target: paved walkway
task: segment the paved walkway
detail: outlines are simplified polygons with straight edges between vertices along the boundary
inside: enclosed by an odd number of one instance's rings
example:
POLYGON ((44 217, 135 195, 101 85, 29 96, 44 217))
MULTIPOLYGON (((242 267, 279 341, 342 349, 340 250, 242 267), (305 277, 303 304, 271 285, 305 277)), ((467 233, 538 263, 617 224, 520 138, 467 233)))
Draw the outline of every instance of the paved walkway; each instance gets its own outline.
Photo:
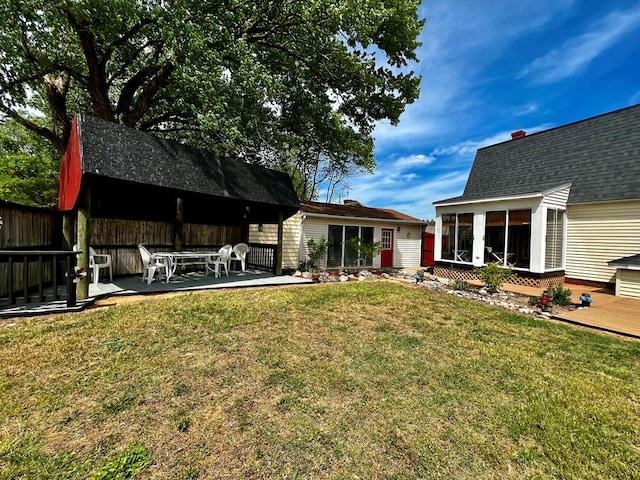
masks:
MULTIPOLYGON (((616 296, 609 290, 594 287, 566 284, 564 288, 569 288, 572 292, 571 299, 574 304, 582 304, 579 297, 583 293, 588 293, 593 300, 590 308, 579 308, 573 311, 561 312, 552 312, 552 318, 566 322, 632 337, 640 338, 640 299, 636 299, 616 296)), ((509 284, 503 284, 503 290, 530 296, 541 296, 543 289, 509 284)))

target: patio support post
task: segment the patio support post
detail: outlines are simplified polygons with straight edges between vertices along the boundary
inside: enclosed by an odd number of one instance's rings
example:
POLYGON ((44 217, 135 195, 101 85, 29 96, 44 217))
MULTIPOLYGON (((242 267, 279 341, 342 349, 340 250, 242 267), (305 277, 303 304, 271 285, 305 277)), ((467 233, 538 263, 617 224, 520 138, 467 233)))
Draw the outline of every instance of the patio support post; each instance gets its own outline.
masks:
POLYGON ((277 241, 277 245, 276 249, 274 263, 275 261, 274 271, 275 275, 282 275, 282 269, 283 247, 283 231, 284 215, 282 210, 278 210, 278 220, 277 241))
POLYGON ((182 198, 178 197, 176 200, 176 215, 174 225, 174 245, 175 251, 183 251, 183 247, 184 219, 184 207, 182 198))
MULTIPOLYGON (((90 226, 90 214, 91 192, 90 187, 85 187, 81 193, 79 201, 77 219, 77 249, 83 253, 78 255, 78 266, 89 273, 89 248, 90 226)), ((89 285, 90 281, 88 274, 84 281, 77 281, 77 298, 82 300, 88 298, 89 285)))
POLYGON ((71 250, 74 243, 74 223, 75 219, 72 211, 67 211, 62 213, 62 244, 61 246, 63 250, 71 250))

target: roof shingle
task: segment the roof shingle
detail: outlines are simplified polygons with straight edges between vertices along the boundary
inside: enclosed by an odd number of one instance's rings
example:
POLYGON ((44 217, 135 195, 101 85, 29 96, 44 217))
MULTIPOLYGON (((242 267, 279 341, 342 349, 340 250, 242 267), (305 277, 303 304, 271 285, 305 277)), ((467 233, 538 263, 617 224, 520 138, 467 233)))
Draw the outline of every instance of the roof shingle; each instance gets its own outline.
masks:
POLYGON ((491 198, 539 193, 567 183, 572 183, 568 204, 635 199, 640 199, 640 105, 636 105, 566 125, 479 149, 477 153, 462 196, 447 200, 461 202, 491 198))

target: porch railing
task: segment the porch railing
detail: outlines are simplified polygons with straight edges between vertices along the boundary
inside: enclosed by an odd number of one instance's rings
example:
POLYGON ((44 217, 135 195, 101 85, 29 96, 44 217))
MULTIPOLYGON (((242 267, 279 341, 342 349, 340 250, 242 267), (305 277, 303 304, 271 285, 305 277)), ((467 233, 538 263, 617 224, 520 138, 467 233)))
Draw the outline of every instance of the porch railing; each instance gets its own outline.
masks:
POLYGON ((276 245, 256 243, 247 243, 250 248, 247 257, 247 267, 255 269, 269 271, 275 273, 276 271, 275 259, 276 255, 276 245))
POLYGON ((72 273, 75 269, 77 252, 71 251, 31 250, 0 250, 0 308, 36 302, 42 302, 66 299, 68 307, 76 307, 76 291, 72 273))

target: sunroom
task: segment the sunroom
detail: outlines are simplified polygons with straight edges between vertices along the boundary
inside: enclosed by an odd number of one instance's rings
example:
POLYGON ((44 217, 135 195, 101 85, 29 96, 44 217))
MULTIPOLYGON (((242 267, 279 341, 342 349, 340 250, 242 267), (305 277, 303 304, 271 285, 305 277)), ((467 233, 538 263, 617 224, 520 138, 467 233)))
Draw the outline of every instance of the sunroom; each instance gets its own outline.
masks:
POLYGON ((436 275, 457 279, 475 279, 473 269, 491 263, 496 263, 505 268, 511 268, 517 274, 510 282, 543 288, 553 282, 562 282, 564 277, 566 242, 566 203, 571 185, 562 185, 547 191, 505 197, 464 200, 464 196, 434 203, 436 211, 435 252, 436 265, 434 270, 436 275))

